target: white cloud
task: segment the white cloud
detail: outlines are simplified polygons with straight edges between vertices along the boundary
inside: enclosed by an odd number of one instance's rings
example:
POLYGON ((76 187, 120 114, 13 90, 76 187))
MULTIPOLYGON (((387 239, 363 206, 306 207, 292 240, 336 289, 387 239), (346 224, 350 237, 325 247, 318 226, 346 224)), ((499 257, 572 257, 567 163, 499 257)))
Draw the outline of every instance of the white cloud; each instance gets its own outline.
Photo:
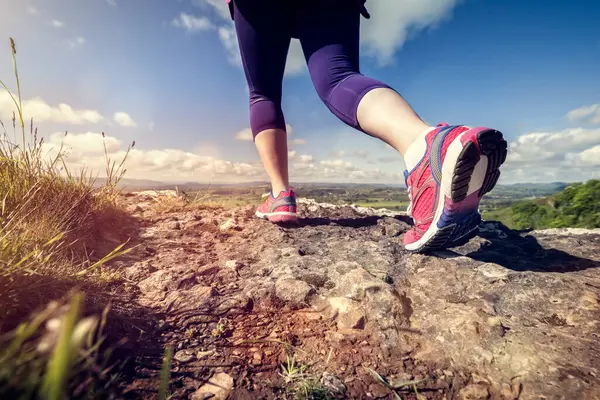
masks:
POLYGON ((54 28, 62 28, 66 25, 61 21, 57 20, 53 20, 52 19, 51 24, 54 28))
POLYGON ((434 27, 450 15, 451 11, 461 0, 378 0, 366 3, 372 19, 363 22, 361 32, 361 43, 367 54, 376 57, 380 64, 385 65, 390 63, 393 59, 395 52, 414 34, 429 27, 434 27))
POLYGON ((299 161, 304 163, 311 162, 313 161, 313 157, 311 155, 307 155, 303 154, 304 155, 299 155, 297 158, 299 161))
POLYGON ((246 128, 236 133, 235 137, 237 140, 246 141, 252 141, 253 139, 253 137, 252 132, 250 128, 246 128))
POLYGON ((124 127, 133 127, 137 126, 137 123, 132 119, 130 115, 124 112, 116 112, 113 117, 113 120, 118 124, 124 127))
MULTIPOLYGON (((50 122, 73 124, 78 125, 90 123, 94 124, 103 121, 104 117, 96 110, 84 109, 75 109, 71 106, 62 102, 56 106, 52 106, 40 97, 23 100, 22 105, 24 118, 27 119, 33 118, 35 122, 52 121, 50 122)), ((0 119, 8 119, 12 118, 12 113, 16 108, 10 96, 5 90, 0 93, 0 119)))
MULTIPOLYGON (((227 182, 237 182, 268 179, 261 163, 236 162, 222 159, 216 156, 201 155, 199 151, 185 151, 171 148, 142 150, 139 145, 131 150, 124 165, 127 170, 126 177, 143 179, 227 182)), ((50 136, 43 146, 43 151, 50 156, 55 155, 62 145, 67 154, 67 166, 74 169, 85 167, 94 175, 103 176, 105 169, 105 159, 103 143, 106 147, 109 158, 119 163, 125 155, 129 144, 114 137, 93 132, 63 134, 59 132, 50 136)), ((290 172, 295 181, 316 181, 343 182, 348 181, 379 182, 393 177, 393 174, 385 173, 378 169, 368 170, 359 169, 342 160, 325 160, 317 164, 311 155, 299 154, 292 150, 292 156, 290 172)))
POLYGON ((593 147, 585 150, 580 153, 570 157, 567 157, 574 165, 579 166, 600 166, 600 144, 593 147))
POLYGON ((600 102, 599 104, 595 104, 578 108, 571 111, 567 113, 566 118, 571 121, 580 121, 592 124, 600 124, 600 102))
POLYGON ((152 132, 153 131, 155 126, 155 122, 154 121, 150 121, 148 124, 148 130, 152 132))
POLYGON ((79 36, 71 39, 67 39, 65 42, 67 48, 71 50, 81 46, 87 41, 84 37, 79 36))
POLYGON ((206 17, 197 17, 193 15, 181 12, 178 18, 174 18, 171 23, 174 26, 185 30, 189 33, 195 33, 195 32, 211 30, 216 28, 214 24, 206 17))
POLYGON ((41 12, 35 6, 29 5, 27 8, 27 12, 32 15, 37 15, 41 12))
POLYGON ((112 6, 116 6, 117 5, 116 0, 106 0, 107 3, 112 6))
POLYGON ((522 135, 509 144, 509 151, 505 165, 501 169, 502 182, 532 182, 537 181, 541 182, 556 181, 580 181, 600 176, 600 171, 589 166, 600 165, 596 160, 600 159, 600 129, 589 129, 578 127, 555 132, 535 132, 522 135))
POLYGON ((291 140, 291 144, 296 145, 304 145, 308 142, 304 139, 298 138, 291 140))
POLYGON ((332 155, 336 157, 338 157, 340 158, 345 156, 346 154, 347 153, 343 150, 340 150, 332 152, 332 155))
POLYGON ((580 151, 600 142, 600 128, 596 129, 588 129, 579 127, 566 129, 558 132, 535 132, 522 135, 510 144, 508 159, 509 162, 516 162, 542 160, 547 160, 557 158, 561 158, 564 154, 569 152, 580 151))
POLYGON ((354 168, 353 164, 350 162, 339 159, 335 159, 337 160, 321 160, 320 164, 327 167, 335 168, 339 168, 347 170, 353 170, 354 168))
MULTIPOLYGON (((172 180, 178 180, 182 179, 203 181, 220 180, 228 181, 263 176, 264 172, 261 166, 247 163, 234 162, 176 149, 162 149, 142 150, 134 147, 129 153, 124 165, 128 172, 126 176, 132 178, 146 178, 172 180)), ((103 138, 100 133, 87 132, 80 134, 70 134, 56 133, 50 136, 49 140, 43 145, 43 151, 50 156, 55 155, 63 144, 67 154, 67 165, 71 168, 78 168, 85 167, 101 177, 105 169, 104 142, 110 159, 120 162, 125 156, 128 144, 108 135, 103 138)))

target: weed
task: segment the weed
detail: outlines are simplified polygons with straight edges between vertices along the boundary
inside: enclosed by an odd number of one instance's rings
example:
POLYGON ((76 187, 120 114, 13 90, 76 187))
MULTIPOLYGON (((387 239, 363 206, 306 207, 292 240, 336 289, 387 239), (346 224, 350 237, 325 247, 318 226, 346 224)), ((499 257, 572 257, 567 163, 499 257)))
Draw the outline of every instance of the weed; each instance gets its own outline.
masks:
MULTIPOLYGON (((12 139, 5 125, 1 122, 0 142, 0 320, 18 321, 41 304, 47 304, 55 294, 54 282, 62 282, 64 286, 74 286, 82 279, 110 280, 115 276, 104 269, 106 263, 131 251, 126 242, 111 250, 103 248, 102 235, 105 230, 115 231, 121 214, 116 202, 118 182, 125 172, 124 164, 132 144, 120 162, 109 159, 104 140, 107 168, 106 184, 98 186, 90 173, 84 169, 74 174, 67 167, 66 158, 67 152, 63 145, 52 148, 40 137, 32 119, 29 120, 29 135, 27 135, 23 110, 15 40, 9 38, 16 88, 16 94, 0 79, 0 85, 7 91, 15 106, 12 122, 12 139), (34 285, 22 284, 34 281, 34 285)), ((66 310, 54 302, 0 338, 0 398, 29 398, 40 396, 48 399, 75 398, 91 393, 98 395, 119 375, 111 374, 112 366, 102 365, 103 360, 109 360, 110 351, 100 354, 99 349, 104 338, 100 336, 106 317, 106 309, 101 318, 81 316, 84 293, 74 294, 66 310)))
POLYGON ((291 399, 298 400, 324 400, 333 399, 329 390, 322 385, 317 377, 308 372, 309 366, 297 363, 295 356, 286 355, 286 363, 281 365, 282 372, 280 373, 286 386, 286 393, 291 399))
POLYGON ((230 321, 225 318, 221 318, 217 323, 216 327, 212 330, 211 335, 214 337, 223 337, 230 329, 230 321))
POLYGON ((171 346, 166 347, 160 374, 160 383, 158 396, 159 400, 164 400, 168 399, 169 383, 172 358, 173 354, 173 350, 171 346))
POLYGON ((4 335, 0 339, 0 398, 20 398, 27 399, 40 397, 51 400, 65 398, 68 392, 70 398, 84 397, 93 393, 97 395, 107 394, 115 375, 111 373, 114 366, 104 365, 111 350, 109 348, 100 357, 100 348, 105 339, 102 332, 108 311, 107 307, 99 318, 95 316, 81 317, 84 297, 83 293, 74 293, 69 303, 62 305, 57 302, 53 302, 12 331, 4 335))

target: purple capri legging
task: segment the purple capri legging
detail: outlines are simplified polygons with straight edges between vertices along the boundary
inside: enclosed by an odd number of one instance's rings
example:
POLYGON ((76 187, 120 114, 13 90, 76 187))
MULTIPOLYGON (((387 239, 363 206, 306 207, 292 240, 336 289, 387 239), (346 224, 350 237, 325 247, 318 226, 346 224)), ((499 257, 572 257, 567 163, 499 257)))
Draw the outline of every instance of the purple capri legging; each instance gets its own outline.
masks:
POLYGON ((266 129, 285 129, 285 121, 281 106, 283 77, 288 50, 291 38, 296 38, 300 40, 313 84, 319 96, 333 114, 348 125, 361 130, 357 118, 357 108, 363 96, 373 88, 389 88, 385 84, 359 74, 359 43, 360 9, 356 2, 348 0, 234 0, 233 15, 244 69, 250 92, 250 123, 253 136, 266 129))

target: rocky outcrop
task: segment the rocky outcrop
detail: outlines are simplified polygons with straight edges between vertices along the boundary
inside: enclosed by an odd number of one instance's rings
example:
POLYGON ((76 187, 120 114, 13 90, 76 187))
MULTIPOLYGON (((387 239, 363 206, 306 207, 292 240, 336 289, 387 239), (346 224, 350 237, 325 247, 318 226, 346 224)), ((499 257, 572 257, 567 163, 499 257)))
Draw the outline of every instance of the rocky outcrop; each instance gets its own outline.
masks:
POLYGON ((600 230, 514 232, 496 222, 483 222, 477 237, 460 247, 427 255, 410 254, 401 247, 401 235, 411 227, 408 217, 393 212, 346 206, 322 205, 310 200, 301 201, 301 219, 297 227, 282 227, 252 218, 252 209, 228 210, 202 207, 158 215, 151 209, 156 197, 137 195, 135 203, 138 217, 146 222, 136 265, 127 268, 127 274, 138 282, 140 302, 163 312, 165 321, 159 321, 165 342, 177 342, 180 350, 187 350, 179 371, 199 369, 236 359, 246 361, 231 370, 211 370, 205 382, 194 378, 179 392, 183 399, 195 392, 196 399, 218 381, 226 381, 227 394, 235 387, 256 394, 268 393, 261 376, 252 378, 260 366, 270 365, 278 374, 282 353, 268 346, 284 343, 299 349, 314 361, 321 357, 323 368, 321 381, 343 387, 348 398, 391 396, 389 389, 379 388, 361 365, 393 377, 423 379, 425 398, 496 399, 594 399, 600 386, 600 230), (252 347, 240 347, 246 340, 254 340, 252 347))

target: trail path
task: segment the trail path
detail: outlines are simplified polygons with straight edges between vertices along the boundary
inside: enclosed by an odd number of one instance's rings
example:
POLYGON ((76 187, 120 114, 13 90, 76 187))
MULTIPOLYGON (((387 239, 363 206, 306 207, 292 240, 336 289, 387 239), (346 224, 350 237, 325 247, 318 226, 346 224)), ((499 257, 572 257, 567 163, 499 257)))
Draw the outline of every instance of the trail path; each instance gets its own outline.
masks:
MULTIPOLYGON (((156 211, 157 198, 141 193, 124 199, 140 223, 138 247, 131 260, 123 262, 123 271, 138 305, 152 311, 147 330, 134 343, 135 375, 125 387, 128 398, 155 398, 163 346, 170 344, 175 348, 171 389, 173 399, 283 399, 294 384, 285 382, 280 365, 291 355, 297 363, 308 366, 306 373, 341 399, 394 398, 392 392, 377 382, 366 368, 371 368, 392 382, 418 380, 418 392, 427 399, 600 399, 600 230, 563 230, 517 233, 495 222, 482 223, 478 236, 462 247, 429 255, 410 254, 401 249, 401 236, 409 227, 407 217, 360 208, 329 206, 305 200, 300 205, 301 219, 298 227, 280 227, 253 218, 253 208, 231 210, 208 208, 189 211, 156 211)), ((398 392, 404 400, 418 398, 411 386, 398 392)))

